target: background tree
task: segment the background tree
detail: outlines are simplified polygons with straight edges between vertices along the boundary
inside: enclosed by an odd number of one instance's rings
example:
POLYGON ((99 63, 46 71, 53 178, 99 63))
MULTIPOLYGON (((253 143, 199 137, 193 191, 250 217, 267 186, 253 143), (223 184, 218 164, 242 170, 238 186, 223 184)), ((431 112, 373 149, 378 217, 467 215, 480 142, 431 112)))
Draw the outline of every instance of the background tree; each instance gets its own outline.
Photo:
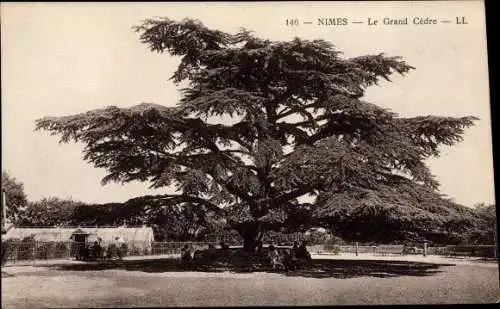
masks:
POLYGON ((2 180, 1 184, 2 192, 6 193, 7 214, 7 218, 10 219, 13 224, 17 224, 21 214, 25 208, 27 204, 27 197, 24 191, 23 183, 19 181, 15 178, 9 175, 6 171, 2 170, 2 180))
POLYGON ((91 205, 82 204, 74 206, 69 221, 68 225, 95 226, 112 226, 112 227, 124 225, 129 226, 140 226, 145 225, 154 227, 155 237, 158 241, 169 240, 185 241, 190 240, 196 240, 213 231, 220 226, 224 226, 223 219, 212 211, 188 203, 172 204, 169 198, 165 200, 158 197, 145 196, 137 198, 131 199, 123 203, 91 204, 91 205))
POLYGON ((496 209, 495 204, 480 203, 480 204, 475 205, 475 210, 479 218, 478 222, 468 236, 467 242, 470 244, 493 245, 497 243, 496 235, 497 231, 497 224, 496 209))
POLYGON ((152 222, 158 240, 172 240, 181 241, 204 240, 208 234, 215 233, 225 226, 225 220, 219 217, 214 213, 206 212, 194 205, 188 203, 184 204, 163 207, 162 210, 152 222))
POLYGON ((286 230, 305 229, 314 224, 324 225, 351 239, 367 239, 386 241, 428 231, 430 226, 437 231, 446 231, 453 227, 465 227, 471 224, 468 210, 445 199, 436 191, 439 185, 424 162, 427 158, 439 155, 439 145, 453 145, 461 140, 464 129, 472 125, 476 118, 468 116, 460 118, 429 116, 407 118, 363 100, 366 87, 376 85, 380 79, 390 80, 392 73, 406 74, 413 68, 400 58, 378 54, 345 59, 332 44, 323 40, 303 40, 298 38, 284 42, 259 39, 244 29, 235 34, 208 29, 198 21, 189 19, 178 22, 165 18, 147 20, 137 27, 141 40, 152 51, 180 57, 180 64, 171 79, 176 83, 186 82, 180 102, 174 107, 151 104, 142 104, 129 108, 109 107, 67 117, 47 117, 37 121, 37 128, 61 135, 61 142, 83 142, 86 146, 84 152, 87 161, 109 172, 102 182, 148 181, 156 188, 172 186, 178 193, 158 196, 164 203, 202 207, 224 216, 243 238, 245 250, 252 251, 267 229, 286 230))
POLYGON ((71 199, 63 199, 56 197, 50 197, 48 198, 44 198, 38 201, 28 203, 25 209, 18 219, 18 225, 24 227, 47 227, 64 226, 70 224, 71 220, 73 219, 75 210, 84 203, 78 202, 71 199))

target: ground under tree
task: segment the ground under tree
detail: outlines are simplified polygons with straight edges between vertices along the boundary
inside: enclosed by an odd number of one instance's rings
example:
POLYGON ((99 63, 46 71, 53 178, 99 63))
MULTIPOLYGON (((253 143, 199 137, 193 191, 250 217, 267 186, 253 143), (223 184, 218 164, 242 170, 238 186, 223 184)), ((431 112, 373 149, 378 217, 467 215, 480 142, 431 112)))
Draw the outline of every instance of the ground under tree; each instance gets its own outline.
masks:
POLYGON ((404 75, 414 68, 400 58, 377 54, 345 59, 332 44, 323 40, 308 40, 274 41, 262 39, 245 30, 232 34, 209 29, 198 21, 187 19, 179 22, 162 18, 146 20, 137 28, 141 40, 152 52, 166 53, 180 58, 180 64, 171 79, 176 83, 185 82, 180 102, 165 102, 170 105, 142 104, 129 108, 108 107, 66 117, 46 117, 37 121, 37 128, 61 135, 62 142, 75 141, 85 143, 84 158, 98 168, 105 168, 108 173, 102 182, 144 181, 156 188, 174 186, 178 193, 152 197, 167 205, 181 205, 187 203, 224 217, 243 237, 245 250, 252 251, 267 229, 289 231, 320 225, 334 229, 336 233, 349 239, 365 239, 384 241, 432 232, 441 233, 468 226, 470 212, 437 193, 438 184, 424 161, 431 156, 439 156, 439 145, 453 145, 461 140, 465 129, 473 124, 475 117, 467 116, 460 118, 429 116, 407 118, 363 100, 365 89, 396 73, 404 75))

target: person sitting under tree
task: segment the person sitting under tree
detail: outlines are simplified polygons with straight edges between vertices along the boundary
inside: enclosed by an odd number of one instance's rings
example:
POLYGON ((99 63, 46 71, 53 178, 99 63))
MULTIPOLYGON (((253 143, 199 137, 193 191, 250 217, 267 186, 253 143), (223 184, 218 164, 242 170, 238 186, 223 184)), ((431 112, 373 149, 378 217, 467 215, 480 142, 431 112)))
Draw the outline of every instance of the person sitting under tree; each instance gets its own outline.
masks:
POLYGON ((221 250, 226 251, 230 250, 229 249, 229 247, 225 242, 221 242, 220 244, 221 250))
POLYGON ((304 240, 301 245, 296 251, 296 257, 298 260, 305 261, 306 264, 310 264, 312 263, 312 259, 310 254, 307 249, 306 243, 304 240))
POLYGON ((299 247, 298 246, 298 242, 296 241, 295 240, 292 248, 292 252, 291 252, 296 258, 298 251, 299 247))
POLYGON ((192 260, 191 251, 188 245, 185 245, 181 251, 181 260, 183 267, 183 268, 188 269, 190 268, 192 264, 192 260))
POLYGON ((124 251, 125 244, 125 240, 121 237, 117 237, 115 238, 116 242, 116 248, 117 246, 116 252, 119 260, 122 260, 125 253, 124 251))
POLYGON ((294 250, 287 249, 287 250, 285 253, 283 264, 287 270, 293 271, 296 269, 297 263, 297 259, 294 250))
POLYGON ((92 257, 96 259, 100 258, 101 254, 101 247, 98 241, 95 241, 91 249, 92 255, 92 257))
POLYGON ((280 263, 280 257, 278 252, 274 245, 270 245, 269 250, 269 256, 270 260, 273 270, 275 270, 280 263))
POLYGON ((257 243, 257 252, 261 253, 263 250, 263 242, 259 240, 257 243))

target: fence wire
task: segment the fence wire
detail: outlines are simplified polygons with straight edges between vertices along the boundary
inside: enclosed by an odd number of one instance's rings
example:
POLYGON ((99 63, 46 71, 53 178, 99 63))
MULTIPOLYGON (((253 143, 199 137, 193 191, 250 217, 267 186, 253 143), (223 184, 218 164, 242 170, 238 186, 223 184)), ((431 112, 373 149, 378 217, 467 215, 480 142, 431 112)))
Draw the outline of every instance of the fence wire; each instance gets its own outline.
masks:
MULTIPOLYGON (((424 252, 424 247, 407 247, 400 245, 385 245, 371 246, 350 244, 346 245, 320 244, 308 246, 309 253, 318 254, 334 255, 345 254, 401 255, 433 255, 457 257, 483 257, 492 258, 497 256, 497 246, 492 245, 472 246, 453 246, 427 247, 424 252)), ((26 241, 8 240, 2 242, 2 261, 9 261, 38 260, 61 259, 71 259, 75 257, 83 244, 72 241, 51 242, 43 241, 26 241)), ((171 255, 179 255, 184 247, 186 246, 192 251, 208 249, 210 245, 218 247, 220 243, 214 242, 142 242, 133 241, 126 244, 122 247, 122 252, 123 256, 148 256, 171 255)), ((107 256, 111 251, 112 245, 102 245, 102 256, 107 256)), ((277 244, 283 247, 291 247, 291 243, 277 244)))

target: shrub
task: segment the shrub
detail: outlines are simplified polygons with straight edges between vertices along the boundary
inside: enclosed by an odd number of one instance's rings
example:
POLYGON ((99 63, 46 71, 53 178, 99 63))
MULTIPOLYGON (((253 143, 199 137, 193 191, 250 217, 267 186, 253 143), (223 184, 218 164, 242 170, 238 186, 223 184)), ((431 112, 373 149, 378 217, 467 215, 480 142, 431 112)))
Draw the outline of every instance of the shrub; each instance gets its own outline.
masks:
POLYGON ((27 237, 21 240, 19 239, 9 239, 2 242, 2 263, 10 259, 19 260, 44 259, 61 258, 67 258, 70 252, 70 248, 66 242, 57 242, 53 241, 47 242, 38 242, 34 240, 34 237, 27 237))
POLYGON ((43 242, 43 243, 36 245, 36 249, 34 255, 35 259, 48 259, 52 258, 52 256, 55 250, 56 244, 55 242, 43 242))
POLYGON ((109 257, 113 257, 117 256, 118 249, 116 244, 112 243, 110 244, 109 245, 107 249, 107 256, 109 257))
POLYGON ((128 255, 133 256, 139 256, 144 255, 144 254, 142 249, 135 246, 133 246, 129 251, 128 255))
POLYGON ((63 258, 68 257, 68 246, 63 242, 59 242, 51 241, 49 242, 37 243, 35 254, 35 259, 44 259, 63 258))
POLYGON ((35 258, 36 246, 36 242, 34 238, 34 235, 26 237, 22 240, 22 241, 18 243, 17 251, 17 255, 16 259, 19 260, 31 260, 35 258))
POLYGON ((54 249, 53 256, 55 258, 65 258, 69 257, 70 249, 67 243, 63 242, 57 242, 54 249))
POLYGON ((325 252, 331 253, 335 255, 336 255, 340 254, 341 248, 340 250, 340 246, 336 245, 325 245, 324 248, 325 252))
POLYGON ((14 245, 11 240, 6 240, 8 241, 2 241, 1 246, 2 263, 1 265, 3 266, 9 258, 9 257, 13 251, 13 247, 14 245))
POLYGON ((126 244, 122 244, 120 247, 120 250, 122 254, 122 256, 127 256, 129 252, 129 249, 128 244, 124 243, 126 244))
POLYGON ((334 255, 339 255, 340 253, 340 247, 338 246, 334 246, 332 251, 334 255))

